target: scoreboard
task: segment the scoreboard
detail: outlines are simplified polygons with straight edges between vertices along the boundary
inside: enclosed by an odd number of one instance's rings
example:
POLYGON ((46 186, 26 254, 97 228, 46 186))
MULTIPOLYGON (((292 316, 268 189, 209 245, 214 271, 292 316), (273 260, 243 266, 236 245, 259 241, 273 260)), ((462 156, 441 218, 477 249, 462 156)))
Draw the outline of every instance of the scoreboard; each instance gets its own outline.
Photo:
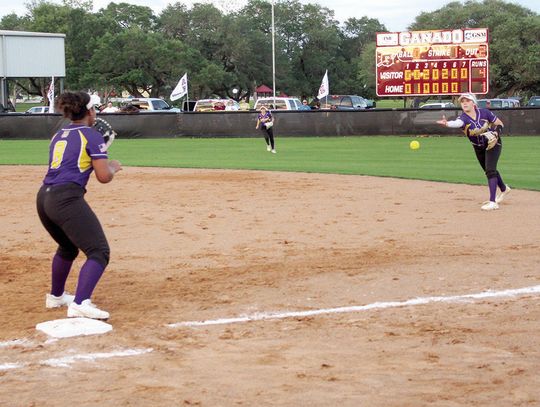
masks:
POLYGON ((488 94, 489 76, 488 29, 458 29, 454 30, 420 31, 391 33, 377 33, 376 64, 377 96, 457 95, 467 92, 478 94, 488 94))

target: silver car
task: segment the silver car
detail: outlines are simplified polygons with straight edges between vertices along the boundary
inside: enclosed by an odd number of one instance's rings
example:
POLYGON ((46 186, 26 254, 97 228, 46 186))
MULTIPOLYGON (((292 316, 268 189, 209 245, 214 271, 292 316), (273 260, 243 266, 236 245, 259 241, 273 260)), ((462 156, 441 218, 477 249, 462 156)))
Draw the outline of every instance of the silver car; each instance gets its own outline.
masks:
POLYGON ((49 106, 35 106, 31 108, 25 111, 26 114, 38 114, 49 113, 49 106))

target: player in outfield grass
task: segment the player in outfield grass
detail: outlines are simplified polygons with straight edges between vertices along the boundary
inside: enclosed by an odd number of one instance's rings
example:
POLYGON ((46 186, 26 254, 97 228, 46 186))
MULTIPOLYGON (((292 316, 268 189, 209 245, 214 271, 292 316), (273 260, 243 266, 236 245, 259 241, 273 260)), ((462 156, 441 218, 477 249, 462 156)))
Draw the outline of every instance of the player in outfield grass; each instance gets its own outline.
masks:
POLYGON ((487 109, 479 109, 477 105, 477 99, 475 95, 471 93, 466 93, 461 95, 458 99, 461 105, 463 111, 457 119, 449 122, 444 115, 437 123, 446 127, 455 128, 460 128, 468 138, 472 145, 479 163, 483 169, 487 177, 489 190, 489 201, 485 202, 481 207, 482 210, 489 211, 499 209, 499 205, 510 191, 510 187, 504 183, 502 178, 497 169, 497 164, 502 151, 502 142, 501 135, 503 127, 503 123, 494 113, 487 109), (497 195, 497 188, 501 190, 497 195))
POLYGON ((273 129, 273 117, 270 111, 264 106, 262 106, 258 115, 257 120, 256 129, 260 128, 264 135, 267 147, 267 151, 274 153, 276 153, 274 140, 273 129))
POLYGON ((68 306, 67 317, 84 317, 96 319, 108 319, 109 313, 98 308, 91 302, 90 298, 109 261, 109 246, 100 222, 84 198, 90 174, 94 171, 99 182, 108 184, 122 167, 118 161, 108 159, 107 150, 108 146, 101 133, 92 128, 96 120, 96 111, 90 96, 83 92, 65 92, 56 99, 56 110, 71 120, 70 124, 58 131, 52 138, 50 145, 48 170, 37 195, 37 211, 42 224, 58 245, 57 249, 52 261, 52 286, 50 294, 46 294, 46 308, 68 306), (75 296, 67 294, 64 289, 73 262, 81 249, 87 258, 81 268, 75 296))

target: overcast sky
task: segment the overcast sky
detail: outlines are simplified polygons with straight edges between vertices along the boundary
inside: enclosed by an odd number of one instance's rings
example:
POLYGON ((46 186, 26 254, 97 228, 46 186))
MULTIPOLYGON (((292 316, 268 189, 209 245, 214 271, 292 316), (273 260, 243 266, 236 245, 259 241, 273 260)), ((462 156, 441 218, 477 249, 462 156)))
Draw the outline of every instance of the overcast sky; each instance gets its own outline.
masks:
MULTIPOLYGON (((422 11, 432 12, 451 2, 451 0, 299 0, 302 4, 317 3, 334 11, 336 19, 343 21, 351 17, 360 18, 364 16, 377 19, 391 31, 404 31, 422 11)), ((20 16, 24 15, 27 11, 25 6, 26 0, 0 0, 0 17, 13 12, 20 16)), ((157 15, 169 4, 177 2, 173 0, 124 0, 124 2, 151 7, 157 15)), ((540 14, 540 0, 514 0, 510 2, 521 5, 540 14)), ((245 4, 247 0, 200 0, 197 2, 210 2, 216 4, 229 4, 240 5, 245 4)), ((103 0, 93 0, 94 12, 105 6, 112 1, 103 0)), ((181 0, 189 7, 198 0, 181 0)), ((51 2, 61 4, 61 0, 50 0, 51 2)), ((123 0, 116 0, 117 4, 123 0)))

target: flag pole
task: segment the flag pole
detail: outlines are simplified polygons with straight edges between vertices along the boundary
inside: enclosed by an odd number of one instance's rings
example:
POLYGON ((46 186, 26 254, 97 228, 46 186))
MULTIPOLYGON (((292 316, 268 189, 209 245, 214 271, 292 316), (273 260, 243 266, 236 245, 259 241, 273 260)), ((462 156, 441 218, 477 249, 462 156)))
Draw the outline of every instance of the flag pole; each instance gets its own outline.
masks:
POLYGON ((275 72, 275 28, 274 7, 274 0, 272 0, 271 7, 272 29, 272 64, 273 86, 273 100, 274 110, 276 107, 276 100, 275 102, 276 94, 276 83, 275 72))
POLYGON ((54 112, 54 76, 52 76, 50 86, 49 84, 49 89, 47 93, 47 96, 49 100, 49 112, 52 113, 54 112))
MULTIPOLYGON (((330 91, 329 84, 330 81, 328 80, 327 83, 328 83, 327 90, 328 88, 328 93, 327 93, 325 101, 325 105, 329 106, 328 105, 328 96, 330 95, 330 91)), ((327 78, 328 78, 328 70, 326 70, 326 74, 327 78)))

